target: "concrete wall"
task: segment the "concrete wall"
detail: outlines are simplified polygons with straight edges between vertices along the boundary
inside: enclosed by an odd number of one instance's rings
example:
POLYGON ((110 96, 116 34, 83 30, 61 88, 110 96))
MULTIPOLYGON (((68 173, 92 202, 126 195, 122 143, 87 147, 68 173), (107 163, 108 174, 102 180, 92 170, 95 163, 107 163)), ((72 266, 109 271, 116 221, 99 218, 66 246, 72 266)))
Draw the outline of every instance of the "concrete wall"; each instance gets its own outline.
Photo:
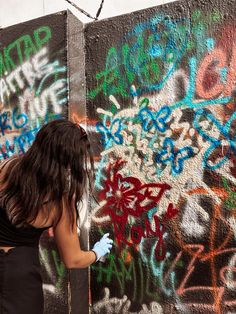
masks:
MULTIPOLYGON (((90 132, 96 163, 96 195, 99 205, 91 198, 89 204, 91 211, 91 226, 86 223, 86 207, 82 212, 81 242, 84 248, 88 247, 86 228, 90 228, 90 246, 108 231, 115 242, 114 248, 105 263, 96 263, 91 269, 91 313, 154 313, 217 313, 236 313, 235 288, 236 233, 235 208, 236 157, 235 138, 236 25, 234 19, 236 9, 234 1, 199 1, 181 1, 82 26, 71 14, 61 13, 1 30, 0 63, 0 135, 0 159, 8 158, 13 154, 23 154, 31 144, 39 127, 51 119, 62 116, 84 124, 90 132)), ((40 246, 41 260, 43 265, 44 287, 46 306, 45 313, 88 313, 88 294, 87 271, 68 273, 61 262, 54 243, 52 232, 44 233, 40 246), (73 284, 68 294, 68 277, 73 284)))
MULTIPOLYGON (((86 129, 87 128, 86 121, 86 91, 85 68, 84 31, 84 25, 72 14, 68 11, 67 16, 67 37, 68 43, 67 48, 68 64, 69 100, 69 108, 68 106, 69 119, 74 122, 78 123, 86 129)), ((71 310, 71 314, 79 314, 77 313, 85 314, 89 312, 89 297, 88 268, 75 270, 69 270, 70 292, 69 310, 71 310)), ((85 250, 89 248, 88 228, 87 227, 88 217, 87 200, 84 200, 82 208, 80 208, 80 228, 79 232, 81 248, 85 250)))
MULTIPOLYGON (((37 132, 43 124, 51 120, 62 117, 73 119, 75 114, 84 120, 85 112, 85 88, 84 59, 83 24, 76 19, 73 15, 65 11, 60 13, 48 16, 27 22, 1 30, 0 63, 0 161, 14 155, 24 154, 32 143, 37 132)), ((88 313, 88 275, 87 270, 81 270, 67 271, 60 259, 53 237, 53 233, 51 229, 43 234, 40 243, 40 258, 42 266, 43 284, 45 300, 45 314, 52 314, 79 313, 88 313), (84 295, 80 300, 77 295, 84 295)), ((81 223, 81 244, 86 250, 88 245, 88 233, 81 223)), ((86 220, 86 215, 84 214, 82 223, 86 220)))
POLYGON ((1 133, 0 160, 10 157, 13 154, 20 154, 24 153, 32 142, 39 127, 43 123, 61 116, 67 116, 67 71, 66 62, 67 58, 66 45, 66 12, 58 14, 24 23, 1 30, 0 67, 0 95, 1 115, 0 123, 1 133))
POLYGON ((235 276, 236 249, 235 244, 236 229, 235 208, 236 158, 235 131, 236 31, 235 17, 236 9, 235 1, 179 1, 178 2, 86 25, 85 32, 86 55, 87 105, 88 122, 93 133, 96 162, 96 194, 100 204, 92 203, 91 244, 108 231, 115 242, 114 248, 105 263, 98 263, 92 266, 91 282, 92 302, 92 313, 154 313, 236 313, 235 276))

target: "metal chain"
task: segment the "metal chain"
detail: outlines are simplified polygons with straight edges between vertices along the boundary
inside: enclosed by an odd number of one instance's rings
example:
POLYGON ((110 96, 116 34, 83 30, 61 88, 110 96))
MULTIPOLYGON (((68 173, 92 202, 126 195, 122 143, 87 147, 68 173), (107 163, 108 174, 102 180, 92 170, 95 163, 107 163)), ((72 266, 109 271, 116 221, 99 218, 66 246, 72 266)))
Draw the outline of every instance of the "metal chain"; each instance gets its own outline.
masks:
POLYGON ((104 0, 102 0, 98 10, 96 14, 96 17, 91 16, 90 14, 76 5, 76 4, 69 0, 64 0, 66 1, 71 5, 73 6, 83 14, 90 18, 94 20, 97 20, 102 10, 104 2, 104 0))
POLYGON ((96 15, 95 19, 97 20, 102 10, 104 2, 104 0, 102 0, 99 8, 96 15))

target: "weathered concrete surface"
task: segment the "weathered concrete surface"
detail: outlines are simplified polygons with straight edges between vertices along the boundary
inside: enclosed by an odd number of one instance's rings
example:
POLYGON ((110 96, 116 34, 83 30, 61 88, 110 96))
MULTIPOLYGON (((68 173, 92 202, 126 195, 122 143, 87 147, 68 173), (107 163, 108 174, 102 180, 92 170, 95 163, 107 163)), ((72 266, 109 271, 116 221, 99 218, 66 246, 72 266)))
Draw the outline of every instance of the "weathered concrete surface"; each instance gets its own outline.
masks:
POLYGON ((181 1, 86 25, 85 32, 86 51, 87 107, 91 128, 97 141, 96 150, 97 162, 96 191, 100 205, 92 205, 91 241, 95 242, 103 233, 109 232, 115 241, 115 246, 105 263, 96 264, 92 268, 92 313, 231 313, 236 312, 235 273, 236 250, 235 245, 236 228, 235 211, 236 153, 235 134, 236 28, 235 19, 236 1, 202 1, 181 1))

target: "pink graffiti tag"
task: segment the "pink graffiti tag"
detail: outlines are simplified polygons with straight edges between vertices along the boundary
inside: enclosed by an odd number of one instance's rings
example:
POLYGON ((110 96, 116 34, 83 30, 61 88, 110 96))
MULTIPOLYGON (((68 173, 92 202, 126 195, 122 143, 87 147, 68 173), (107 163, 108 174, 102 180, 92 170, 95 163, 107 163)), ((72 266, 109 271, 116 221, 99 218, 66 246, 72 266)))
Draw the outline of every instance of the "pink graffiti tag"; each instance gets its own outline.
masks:
POLYGON ((161 220, 157 215, 153 215, 154 228, 151 226, 151 222, 147 215, 149 211, 156 207, 161 199, 164 193, 172 187, 165 183, 154 183, 144 184, 137 178, 131 176, 127 177, 123 177, 119 171, 124 162, 118 159, 115 164, 108 167, 108 176, 104 183, 104 189, 99 194, 100 199, 106 200, 105 204, 102 208, 102 213, 110 216, 114 229, 115 237, 120 248, 122 243, 129 246, 137 245, 141 242, 142 238, 151 238, 155 237, 158 239, 155 249, 155 256, 157 260, 163 260, 166 255, 166 250, 163 238, 165 231, 165 224, 177 214, 177 210, 170 202, 166 211, 161 220), (129 218, 140 218, 137 224, 131 224, 129 218))

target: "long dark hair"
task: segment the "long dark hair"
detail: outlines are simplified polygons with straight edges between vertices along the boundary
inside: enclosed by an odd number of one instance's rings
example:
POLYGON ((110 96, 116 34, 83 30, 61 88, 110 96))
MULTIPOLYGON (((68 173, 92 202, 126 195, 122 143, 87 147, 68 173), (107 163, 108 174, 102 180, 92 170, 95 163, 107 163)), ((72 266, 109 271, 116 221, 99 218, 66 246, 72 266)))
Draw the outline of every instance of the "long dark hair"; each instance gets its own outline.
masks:
POLYGON ((75 222, 74 212, 76 208, 76 218, 78 218, 78 205, 89 186, 92 190, 94 175, 93 159, 87 134, 82 127, 67 120, 62 119, 52 121, 42 127, 37 134, 33 143, 25 155, 14 159, 10 162, 6 172, 2 180, 3 187, 0 193, 0 204, 5 208, 10 219, 15 226, 25 226, 34 221, 41 209, 46 207, 46 217, 49 217, 50 206, 42 206, 46 203, 55 205, 56 211, 56 216, 55 225, 57 224, 62 214, 63 207, 65 205, 72 228, 75 222))

